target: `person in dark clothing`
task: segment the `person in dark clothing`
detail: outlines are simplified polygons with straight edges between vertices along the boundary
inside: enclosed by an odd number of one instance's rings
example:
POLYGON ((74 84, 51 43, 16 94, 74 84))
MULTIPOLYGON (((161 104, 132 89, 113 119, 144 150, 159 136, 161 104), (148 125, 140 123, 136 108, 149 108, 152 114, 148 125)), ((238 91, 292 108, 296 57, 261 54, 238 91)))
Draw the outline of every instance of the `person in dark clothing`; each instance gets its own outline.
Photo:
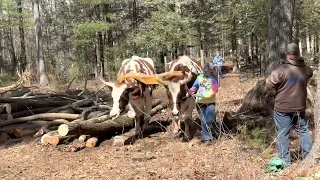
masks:
POLYGON ((270 76, 266 79, 266 88, 272 90, 272 89, 276 91, 274 110, 274 120, 278 131, 277 146, 278 156, 289 165, 291 164, 289 148, 289 137, 290 129, 294 126, 295 130, 299 133, 300 139, 300 144, 302 148, 304 158, 310 152, 312 145, 312 138, 309 132, 305 111, 307 98, 307 87, 309 79, 313 76, 313 70, 304 63, 304 59, 300 55, 299 48, 296 44, 292 43, 287 45, 286 50, 286 62, 273 71, 270 76))

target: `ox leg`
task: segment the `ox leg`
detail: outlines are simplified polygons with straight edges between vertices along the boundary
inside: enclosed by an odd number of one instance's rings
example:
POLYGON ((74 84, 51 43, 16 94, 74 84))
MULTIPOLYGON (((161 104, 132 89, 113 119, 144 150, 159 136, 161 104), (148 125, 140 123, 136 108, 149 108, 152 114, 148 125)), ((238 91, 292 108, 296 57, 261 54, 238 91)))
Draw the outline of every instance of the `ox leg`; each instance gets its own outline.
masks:
POLYGON ((178 116, 174 116, 173 119, 173 135, 174 137, 178 137, 180 133, 179 134, 180 125, 180 121, 178 116))
POLYGON ((185 142, 186 142, 190 141, 192 137, 191 134, 191 129, 193 121, 192 120, 190 117, 191 116, 183 115, 182 117, 184 124, 183 140, 185 142))
POLYGON ((143 117, 144 119, 144 115, 140 115, 136 117, 135 120, 135 137, 140 138, 144 137, 143 136, 142 127, 144 122, 143 117))
POLYGON ((129 109, 127 115, 129 116, 127 117, 134 118, 136 115, 135 111, 131 103, 129 103, 128 106, 129 109))
POLYGON ((142 130, 143 128, 143 130, 146 129, 146 128, 149 123, 151 117, 152 103, 152 98, 151 96, 152 92, 150 88, 146 88, 145 92, 144 90, 145 103, 144 122, 142 130))

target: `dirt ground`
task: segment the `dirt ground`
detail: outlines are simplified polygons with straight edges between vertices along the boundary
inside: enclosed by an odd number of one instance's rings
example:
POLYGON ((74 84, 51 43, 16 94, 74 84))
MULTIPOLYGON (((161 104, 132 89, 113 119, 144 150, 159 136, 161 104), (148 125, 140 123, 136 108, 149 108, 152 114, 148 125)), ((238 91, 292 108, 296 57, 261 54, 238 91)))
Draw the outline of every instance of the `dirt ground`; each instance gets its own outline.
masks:
MULTIPOLYGON (((269 160, 262 157, 258 150, 254 149, 239 141, 233 136, 224 137, 207 146, 198 144, 198 138, 186 143, 178 139, 174 139, 165 132, 154 134, 150 137, 137 141, 134 145, 122 146, 120 147, 111 145, 111 140, 106 140, 98 147, 90 149, 86 149, 76 152, 62 152, 56 147, 40 145, 39 139, 30 138, 21 140, 11 140, 0 146, 0 179, 96 179, 262 179, 264 172, 265 163, 269 160)), ((226 78, 222 80, 218 96, 217 109, 217 113, 222 113, 225 111, 236 111, 239 107, 244 96, 254 85, 257 79, 253 79, 240 83, 236 74, 228 74, 226 78)), ((165 94, 164 89, 160 87, 155 93, 155 97, 165 99, 165 94)))

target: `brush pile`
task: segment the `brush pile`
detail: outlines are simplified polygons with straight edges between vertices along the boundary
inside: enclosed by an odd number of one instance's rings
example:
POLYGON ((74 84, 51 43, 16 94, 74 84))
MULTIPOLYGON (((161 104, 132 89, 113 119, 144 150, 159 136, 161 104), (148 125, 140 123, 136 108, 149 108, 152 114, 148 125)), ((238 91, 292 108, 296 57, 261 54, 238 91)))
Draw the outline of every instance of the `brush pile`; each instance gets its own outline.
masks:
MULTIPOLYGON (((106 101, 98 97, 97 92, 91 94, 85 93, 80 93, 75 95, 68 93, 49 93, 43 94, 35 92, 32 88, 18 88, 12 85, 12 89, 8 88, 0 89, 0 118, 0 143, 10 139, 20 138, 30 136, 41 137, 41 143, 54 145, 74 143, 79 144, 72 152, 84 147, 95 147, 99 139, 122 133, 134 127, 134 119, 127 117, 125 114, 116 118, 110 118, 109 115, 111 108, 106 101)), ((156 98, 153 102, 152 116, 166 108, 167 104, 156 98)))

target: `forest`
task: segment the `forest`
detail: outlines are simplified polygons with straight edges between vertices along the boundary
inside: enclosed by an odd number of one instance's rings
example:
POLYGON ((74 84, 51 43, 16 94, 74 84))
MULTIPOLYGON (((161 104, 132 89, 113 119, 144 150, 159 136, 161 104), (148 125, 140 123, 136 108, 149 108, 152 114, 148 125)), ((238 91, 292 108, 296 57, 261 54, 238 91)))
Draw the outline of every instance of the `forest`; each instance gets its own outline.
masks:
MULTIPOLYGON (((320 1, 314 0, 128 0, 0 0, 0 152, 7 155, 1 156, 0 175, 5 179, 23 178, 70 179, 88 178, 103 179, 242 179, 266 177, 264 169, 271 158, 276 156, 276 133, 272 115, 274 95, 264 90, 266 77, 285 60, 284 51, 286 45, 293 42, 297 44, 306 64, 312 68, 314 74, 308 85, 307 113, 310 118, 309 124, 314 144, 309 157, 303 160, 296 154, 293 166, 275 179, 294 179, 298 177, 320 178, 320 116, 319 112, 320 98, 318 71, 320 51, 320 1), (192 141, 185 143, 168 135, 171 122, 168 111, 170 103, 166 99, 166 89, 161 84, 153 94, 151 117, 157 127, 152 134, 130 145, 126 145, 120 140, 133 134, 132 129, 135 125, 134 119, 127 117, 119 117, 112 120, 108 114, 112 106, 111 92, 98 80, 115 81, 123 60, 135 56, 152 58, 157 73, 165 73, 167 63, 186 55, 204 64, 212 61, 218 51, 225 61, 222 69, 226 77, 221 80, 217 103, 216 115, 220 128, 219 140, 209 147, 199 145, 192 141), (60 162, 69 159, 65 164, 60 162)), ((299 152, 299 140, 297 134, 291 134, 291 146, 299 152)))

